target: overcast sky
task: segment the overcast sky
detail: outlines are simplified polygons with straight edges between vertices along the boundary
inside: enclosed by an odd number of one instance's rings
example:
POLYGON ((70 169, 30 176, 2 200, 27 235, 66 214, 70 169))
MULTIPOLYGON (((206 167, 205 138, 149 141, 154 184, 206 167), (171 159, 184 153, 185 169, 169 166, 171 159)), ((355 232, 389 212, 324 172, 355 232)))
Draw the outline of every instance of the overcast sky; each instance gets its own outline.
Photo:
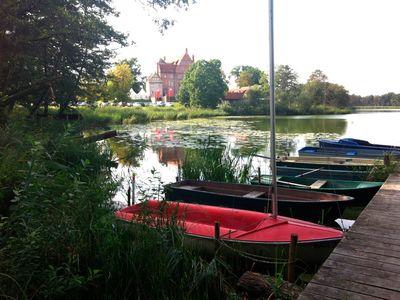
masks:
MULTIPOLYGON (((275 0, 275 65, 288 64, 299 76, 299 82, 304 83, 314 69, 320 69, 327 75, 330 82, 343 85, 351 94, 366 95, 379 95, 391 92, 400 93, 400 0, 275 0)), ((114 7, 121 12, 120 18, 110 21, 119 30, 130 33, 130 38, 137 44, 119 50, 119 58, 137 57, 142 67, 142 75, 148 75, 156 70, 156 64, 159 59, 165 56, 168 61, 181 57, 187 47, 190 55, 194 55, 196 59, 219 59, 222 63, 222 67, 227 76, 236 65, 251 65, 267 72, 269 68, 268 35, 268 0, 199 0, 186 11, 155 12, 150 9, 146 9, 136 0, 114 0, 114 7), (174 17, 177 23, 162 35, 152 21, 152 18, 160 14, 174 17)))

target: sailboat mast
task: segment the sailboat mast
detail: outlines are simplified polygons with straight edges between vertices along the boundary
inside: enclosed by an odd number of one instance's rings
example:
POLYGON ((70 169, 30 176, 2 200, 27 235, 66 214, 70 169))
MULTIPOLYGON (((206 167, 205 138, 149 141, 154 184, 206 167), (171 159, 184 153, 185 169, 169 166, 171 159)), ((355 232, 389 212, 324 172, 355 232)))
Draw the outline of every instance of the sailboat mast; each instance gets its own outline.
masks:
POLYGON ((277 191, 276 163, 275 140, 275 83, 274 60, 274 39, 273 16, 273 0, 269 0, 269 59, 270 69, 269 73, 270 77, 270 158, 270 165, 272 177, 271 187, 272 189, 271 197, 272 203, 272 217, 276 218, 278 214, 277 191))

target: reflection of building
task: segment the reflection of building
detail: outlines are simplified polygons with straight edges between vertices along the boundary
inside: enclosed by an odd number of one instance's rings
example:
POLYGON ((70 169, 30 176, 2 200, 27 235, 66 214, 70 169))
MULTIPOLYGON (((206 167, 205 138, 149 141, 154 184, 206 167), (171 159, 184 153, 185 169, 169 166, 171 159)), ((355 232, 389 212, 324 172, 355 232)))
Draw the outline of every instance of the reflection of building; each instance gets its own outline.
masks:
POLYGON ((158 149, 157 148, 159 162, 168 165, 182 165, 182 164, 184 157, 184 148, 182 147, 162 147, 158 149))
POLYGON ((179 59, 175 61, 167 63, 165 58, 160 60, 157 64, 157 71, 149 76, 146 83, 147 92, 152 101, 157 100, 164 99, 165 101, 169 100, 170 101, 175 99, 175 97, 179 90, 180 85, 184 77, 184 74, 194 62, 194 56, 190 57, 186 48, 185 54, 179 59))

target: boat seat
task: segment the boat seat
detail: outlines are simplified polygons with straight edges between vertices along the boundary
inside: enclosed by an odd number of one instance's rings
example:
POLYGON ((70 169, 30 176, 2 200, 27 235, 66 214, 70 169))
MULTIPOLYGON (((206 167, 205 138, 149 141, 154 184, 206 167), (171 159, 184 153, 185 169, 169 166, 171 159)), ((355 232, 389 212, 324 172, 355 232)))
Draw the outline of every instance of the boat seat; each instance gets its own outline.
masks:
POLYGON ((181 186, 180 187, 180 188, 190 190, 194 190, 201 189, 201 186, 195 186, 187 185, 183 185, 181 186))
POLYGON ((257 198, 265 194, 265 191, 252 191, 244 195, 242 196, 244 197, 253 198, 257 198))
POLYGON ((318 180, 316 181, 312 184, 310 186, 311 189, 318 189, 322 187, 323 185, 327 183, 327 181, 325 180, 318 180))

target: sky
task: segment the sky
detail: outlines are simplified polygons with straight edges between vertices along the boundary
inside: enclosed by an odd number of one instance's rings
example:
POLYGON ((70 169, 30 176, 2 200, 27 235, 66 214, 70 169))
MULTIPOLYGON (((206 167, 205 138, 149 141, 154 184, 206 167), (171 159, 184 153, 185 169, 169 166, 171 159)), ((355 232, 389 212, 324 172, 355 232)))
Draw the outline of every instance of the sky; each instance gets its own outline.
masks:
MULTIPOLYGON (((342 85, 352 94, 364 96, 371 95, 381 95, 389 92, 400 93, 400 16, 400 0, 274 0, 274 7, 275 65, 289 65, 298 75, 299 83, 305 83, 312 72, 317 69, 322 70, 330 82, 342 85)), ((249 65, 268 72, 269 68, 268 0, 199 0, 187 10, 178 11, 174 9, 157 12, 143 6, 140 1, 128 0, 114 0, 114 6, 120 13, 120 17, 111 19, 110 23, 119 30, 129 34, 130 40, 136 42, 132 45, 118 50, 118 59, 136 57, 142 68, 143 75, 147 76, 156 71, 156 63, 161 58, 166 57, 167 63, 183 56, 185 49, 198 60, 220 59, 224 73, 228 75, 234 67, 240 65, 249 65), (158 30, 152 19, 157 16, 169 16, 176 20, 175 24, 162 35, 158 30)))

